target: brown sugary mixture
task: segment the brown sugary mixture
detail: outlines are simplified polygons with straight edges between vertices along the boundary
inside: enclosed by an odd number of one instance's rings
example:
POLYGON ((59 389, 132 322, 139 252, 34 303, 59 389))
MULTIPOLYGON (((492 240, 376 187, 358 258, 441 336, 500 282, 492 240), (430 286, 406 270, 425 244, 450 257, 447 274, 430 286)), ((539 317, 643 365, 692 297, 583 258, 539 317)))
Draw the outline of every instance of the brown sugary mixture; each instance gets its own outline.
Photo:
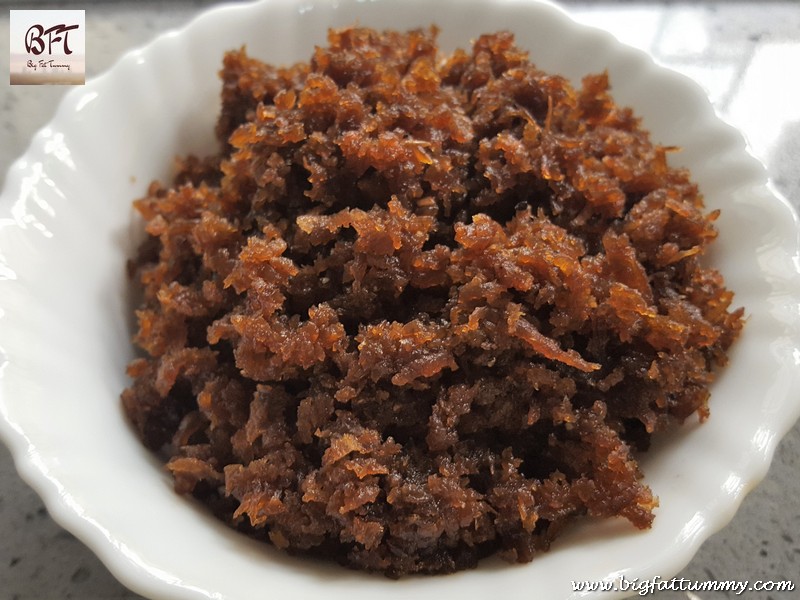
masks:
POLYGON ((539 71, 507 32, 481 36, 469 51, 439 55, 435 29, 396 33, 354 28, 329 32, 329 47, 317 48, 308 63, 277 69, 236 50, 225 55, 217 156, 182 159, 173 185, 154 184, 136 204, 150 236, 131 265, 144 290, 135 342, 146 354, 128 367, 133 383, 122 395, 124 407, 147 447, 164 452, 178 492, 198 497, 235 528, 289 551, 332 558, 346 565, 388 574, 439 573, 473 567, 480 558, 495 553, 523 563, 545 550, 564 527, 582 515, 627 518, 636 528, 649 528, 657 501, 644 483, 634 452, 647 449, 651 435, 708 410, 709 385, 743 323, 719 274, 699 262, 716 231, 687 172, 667 166, 668 147, 654 145, 631 111, 612 102, 606 74, 588 76, 577 91, 564 78, 539 71))

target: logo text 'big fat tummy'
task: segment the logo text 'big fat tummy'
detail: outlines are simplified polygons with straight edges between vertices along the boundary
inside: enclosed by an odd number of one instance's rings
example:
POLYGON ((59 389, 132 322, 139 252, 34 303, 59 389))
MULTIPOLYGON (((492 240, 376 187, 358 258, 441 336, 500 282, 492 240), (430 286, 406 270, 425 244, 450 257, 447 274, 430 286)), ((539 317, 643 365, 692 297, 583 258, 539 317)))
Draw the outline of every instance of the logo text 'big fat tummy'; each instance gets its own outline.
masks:
POLYGON ((10 84, 15 85, 46 84, 83 84, 85 80, 85 10, 10 10, 10 84))

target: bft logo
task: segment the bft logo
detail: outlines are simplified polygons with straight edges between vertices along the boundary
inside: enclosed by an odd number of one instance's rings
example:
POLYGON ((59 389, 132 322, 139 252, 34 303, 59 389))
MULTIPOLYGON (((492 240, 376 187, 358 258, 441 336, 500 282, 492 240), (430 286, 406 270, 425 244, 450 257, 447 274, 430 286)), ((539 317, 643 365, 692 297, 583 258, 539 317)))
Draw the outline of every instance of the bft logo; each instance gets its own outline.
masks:
POLYGON ((62 24, 55 25, 46 29, 41 24, 34 24, 27 31, 25 37, 25 43, 26 51, 35 55, 40 55, 44 52, 46 47, 49 55, 53 55, 53 44, 61 43, 63 50, 63 54, 68 55, 73 54, 68 44, 68 35, 70 31, 79 28, 79 24, 70 25, 62 24), (47 45, 45 47, 45 40, 44 36, 46 36, 47 45))
POLYGON ((10 84, 15 85, 34 85, 39 84, 62 85, 79 85, 85 83, 85 45, 86 39, 85 10, 66 10, 46 9, 44 10, 11 10, 9 20, 10 54, 10 84))

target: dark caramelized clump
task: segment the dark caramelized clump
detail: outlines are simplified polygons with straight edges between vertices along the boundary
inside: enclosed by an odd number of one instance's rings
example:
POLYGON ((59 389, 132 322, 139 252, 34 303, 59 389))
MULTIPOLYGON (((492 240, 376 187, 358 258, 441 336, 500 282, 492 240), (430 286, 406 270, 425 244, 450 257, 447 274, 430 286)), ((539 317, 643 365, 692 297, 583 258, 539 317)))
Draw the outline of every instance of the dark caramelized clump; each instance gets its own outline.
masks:
POLYGON ((589 76, 576 91, 565 79, 539 71, 506 33, 481 36, 470 51, 438 56, 435 30, 401 33, 356 28, 333 31, 307 64, 275 69, 236 50, 225 55, 218 156, 183 159, 174 186, 153 183, 146 197, 135 202, 150 236, 133 265, 145 292, 135 342, 147 353, 128 367, 133 383, 123 394, 124 408, 148 447, 167 452, 177 491, 201 498, 233 526, 291 551, 333 557, 350 566, 397 575, 462 570, 492 552, 523 563, 545 549, 576 516, 624 517, 639 529, 650 526, 657 501, 643 483, 633 450, 645 450, 652 435, 696 413, 704 420, 712 375, 742 326, 742 310, 728 311, 732 298, 719 275, 698 260, 716 232, 688 172, 667 166, 667 148, 652 144, 631 111, 612 102, 606 75, 589 76))

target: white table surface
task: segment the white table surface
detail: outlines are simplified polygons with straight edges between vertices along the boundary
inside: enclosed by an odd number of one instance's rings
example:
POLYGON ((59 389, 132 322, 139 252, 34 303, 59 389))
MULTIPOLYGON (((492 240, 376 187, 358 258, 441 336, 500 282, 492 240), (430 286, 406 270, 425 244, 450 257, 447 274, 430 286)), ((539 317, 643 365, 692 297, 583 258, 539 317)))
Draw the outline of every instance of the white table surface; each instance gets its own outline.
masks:
MULTIPOLYGON (((765 163, 776 188, 800 208, 800 2, 570 2, 563 3, 577 19, 609 30, 623 41, 651 52, 660 62, 692 77, 705 89, 720 115, 744 133, 755 156, 765 163)), ((51 520, 38 497, 18 477, 8 452, 0 443, 0 600, 108 600, 140 598, 117 582, 89 550, 51 520)), ((690 581, 793 580, 795 592, 742 594, 742 598, 767 600, 800 597, 800 424, 796 424, 778 448, 768 477, 745 499, 733 522, 706 542, 680 576, 690 581)), ((211 2, 38 2, 0 2, 0 134, 0 188, 10 163, 24 152, 33 133, 48 122, 66 89, 59 86, 12 86, 8 85, 8 8, 64 7, 86 10, 87 45, 87 78, 106 69, 124 52, 148 42, 157 33, 183 25, 211 2)), ((652 596, 660 600, 735 597, 724 593, 701 593, 694 596, 675 592, 659 592, 652 596)))

